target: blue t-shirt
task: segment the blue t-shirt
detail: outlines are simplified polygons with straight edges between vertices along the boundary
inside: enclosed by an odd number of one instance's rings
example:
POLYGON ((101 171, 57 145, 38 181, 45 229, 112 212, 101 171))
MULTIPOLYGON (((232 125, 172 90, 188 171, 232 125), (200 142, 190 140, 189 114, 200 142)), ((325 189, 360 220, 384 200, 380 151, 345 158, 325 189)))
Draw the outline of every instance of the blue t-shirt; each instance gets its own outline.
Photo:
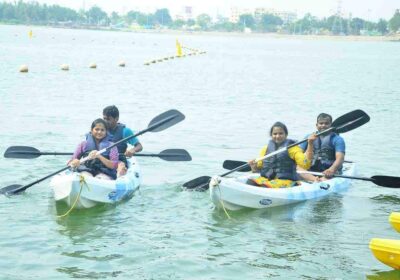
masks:
MULTIPOLYGON (((130 128, 124 127, 123 132, 123 138, 130 137, 128 136, 134 135, 134 133, 130 128)), ((126 142, 134 146, 135 145, 139 143, 139 141, 137 137, 134 137, 130 139, 126 142)))
MULTIPOLYGON (((345 142, 343 138, 340 135, 336 134, 335 133, 331 139, 331 145, 333 148, 334 146, 335 152, 340 152, 344 154, 345 154, 345 142)), ((307 142, 306 142, 299 145, 302 149, 304 151, 306 151, 308 144, 307 142)), ((308 136, 304 139, 307 139, 309 135, 306 135, 308 136)))

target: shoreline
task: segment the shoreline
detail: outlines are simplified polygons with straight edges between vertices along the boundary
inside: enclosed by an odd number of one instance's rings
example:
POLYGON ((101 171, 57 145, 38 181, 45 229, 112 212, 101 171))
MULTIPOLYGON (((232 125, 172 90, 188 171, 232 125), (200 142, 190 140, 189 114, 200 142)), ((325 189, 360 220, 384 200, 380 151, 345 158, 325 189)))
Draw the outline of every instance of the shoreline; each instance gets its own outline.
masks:
POLYGON ((65 26, 43 25, 10 24, 2 22, 0 22, 0 26, 2 25, 25 26, 30 28, 39 27, 60 29, 81 30, 103 31, 120 32, 142 33, 159 34, 167 34, 184 35, 203 36, 203 35, 214 36, 249 37, 284 39, 318 40, 348 41, 359 41, 382 42, 400 42, 400 34, 390 35, 371 36, 359 35, 319 35, 313 34, 309 35, 273 33, 253 33, 218 31, 190 31, 184 30, 162 29, 118 29, 107 27, 108 28, 96 27, 79 27, 65 26))

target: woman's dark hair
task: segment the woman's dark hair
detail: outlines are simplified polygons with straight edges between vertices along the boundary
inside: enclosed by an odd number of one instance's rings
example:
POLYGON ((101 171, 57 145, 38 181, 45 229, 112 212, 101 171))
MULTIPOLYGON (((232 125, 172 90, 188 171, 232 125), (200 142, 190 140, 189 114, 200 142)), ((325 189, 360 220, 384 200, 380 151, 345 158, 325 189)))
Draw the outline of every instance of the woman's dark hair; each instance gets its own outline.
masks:
POLYGON ((107 127, 107 122, 102 119, 103 118, 99 118, 95 120, 94 120, 91 125, 91 130, 98 124, 100 123, 103 124, 107 131, 108 125, 107 127))
POLYGON ((270 136, 272 136, 273 128, 278 127, 283 129, 286 135, 288 135, 288 130, 285 124, 284 124, 280 122, 277 122, 273 124, 270 130, 270 136))
POLYGON ((119 118, 119 112, 118 108, 114 105, 110 105, 112 106, 108 106, 103 109, 103 115, 109 117, 111 117, 115 119, 115 118, 119 118))

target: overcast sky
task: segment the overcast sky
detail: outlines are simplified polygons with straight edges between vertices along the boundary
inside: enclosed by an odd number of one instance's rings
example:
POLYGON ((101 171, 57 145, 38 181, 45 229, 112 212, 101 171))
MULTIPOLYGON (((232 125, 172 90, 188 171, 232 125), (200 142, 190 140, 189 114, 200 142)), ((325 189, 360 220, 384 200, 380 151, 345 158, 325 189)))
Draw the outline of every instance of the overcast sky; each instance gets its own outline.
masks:
POLYGON ((169 8, 171 16, 182 13, 184 6, 192 6, 193 14, 207 13, 214 17, 218 13, 228 16, 231 7, 247 8, 252 9, 258 7, 271 8, 277 10, 291 11, 297 12, 300 17, 307 12, 318 17, 322 17, 331 15, 335 13, 340 3, 341 9, 344 15, 347 16, 351 13, 353 17, 360 17, 365 19, 376 20, 380 18, 390 19, 393 15, 396 9, 400 9, 400 0, 232 0, 230 1, 224 0, 125 0, 35 0, 40 3, 56 4, 72 8, 78 10, 84 6, 88 9, 95 4, 110 14, 113 10, 119 13, 125 13, 131 10, 137 10, 149 12, 153 12, 158 8, 169 8))

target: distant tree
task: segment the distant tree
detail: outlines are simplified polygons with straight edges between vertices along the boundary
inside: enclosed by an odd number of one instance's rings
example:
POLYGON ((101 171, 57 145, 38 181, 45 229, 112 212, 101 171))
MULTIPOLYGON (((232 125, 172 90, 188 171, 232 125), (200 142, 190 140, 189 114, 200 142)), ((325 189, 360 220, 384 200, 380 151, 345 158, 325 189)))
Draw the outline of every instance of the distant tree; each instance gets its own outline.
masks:
POLYGON ((119 15, 118 13, 114 12, 112 12, 110 18, 111 23, 115 25, 120 23, 122 20, 122 19, 119 15))
POLYGON ((220 31, 233 32, 231 31, 239 30, 238 25, 234 23, 227 21, 223 21, 225 22, 218 23, 213 27, 215 30, 220 31))
POLYGON ((183 27, 184 26, 186 22, 185 21, 181 19, 176 19, 178 20, 173 21, 171 25, 171 27, 175 29, 179 29, 183 27))
POLYGON ((0 3, 0 15, 1 19, 6 20, 15 20, 17 19, 15 6, 10 3, 5 2, 1 2, 3 3, 0 3))
POLYGON ((211 23, 211 17, 207 14, 201 14, 197 16, 196 20, 197 24, 201 27, 202 30, 206 30, 210 27, 211 23))
POLYGON ((254 17, 250 14, 244 14, 240 15, 238 24, 242 26, 242 29, 246 27, 249 28, 254 29, 255 25, 255 21, 254 17))
POLYGON ((106 25, 106 24, 108 21, 109 20, 107 15, 102 9, 97 6, 93 6, 87 13, 86 11, 86 15, 88 19, 90 24, 101 25, 106 25))
POLYGON ((400 12, 398 8, 395 13, 391 19, 389 21, 389 27, 391 31, 395 32, 399 31, 400 27, 400 12))
POLYGON ((279 17, 272 14, 263 14, 261 18, 260 25, 260 29, 265 32, 275 32, 279 26, 283 24, 283 20, 279 17))
POLYGON ((194 26, 196 24, 195 20, 191 19, 188 19, 187 21, 187 25, 190 26, 194 26))
POLYGON ((381 18, 377 24, 377 28, 378 32, 379 32, 383 35, 387 34, 388 32, 388 22, 386 20, 382 19, 381 18))
POLYGON ((303 18, 297 21, 296 24, 299 26, 301 26, 301 33, 305 34, 309 34, 313 32, 313 28, 314 29, 318 28, 318 22, 317 18, 313 16, 309 13, 306 13, 303 18))
POLYGON ((165 8, 161 9, 157 9, 154 15, 154 17, 156 22, 161 25, 168 26, 172 23, 172 19, 169 13, 169 10, 165 8))
POLYGON ((360 30, 362 30, 364 28, 365 24, 365 20, 356 17, 351 20, 350 24, 353 36, 354 35, 360 35, 360 30))

